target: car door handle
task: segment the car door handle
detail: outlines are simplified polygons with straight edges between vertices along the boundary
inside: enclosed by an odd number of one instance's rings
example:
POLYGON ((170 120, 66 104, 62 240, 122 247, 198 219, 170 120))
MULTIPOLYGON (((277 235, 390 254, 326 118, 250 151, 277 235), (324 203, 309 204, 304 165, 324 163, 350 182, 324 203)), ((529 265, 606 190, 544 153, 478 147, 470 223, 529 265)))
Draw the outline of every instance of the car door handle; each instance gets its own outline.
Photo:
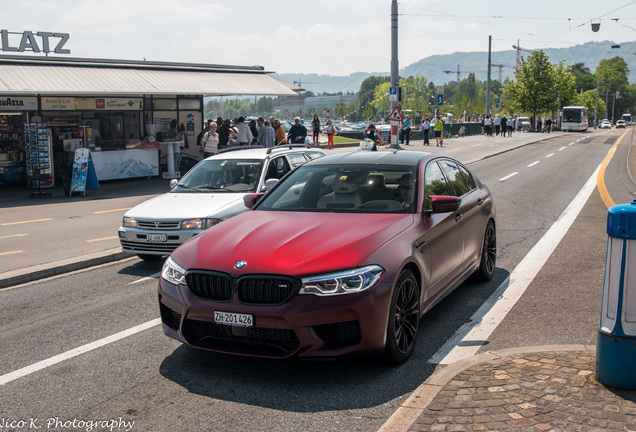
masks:
POLYGON ((455 217, 456 222, 458 222, 463 218, 463 214, 459 213, 457 213, 455 217))
POLYGON ((484 203, 484 200, 480 198, 477 201, 477 205, 480 206, 484 203))

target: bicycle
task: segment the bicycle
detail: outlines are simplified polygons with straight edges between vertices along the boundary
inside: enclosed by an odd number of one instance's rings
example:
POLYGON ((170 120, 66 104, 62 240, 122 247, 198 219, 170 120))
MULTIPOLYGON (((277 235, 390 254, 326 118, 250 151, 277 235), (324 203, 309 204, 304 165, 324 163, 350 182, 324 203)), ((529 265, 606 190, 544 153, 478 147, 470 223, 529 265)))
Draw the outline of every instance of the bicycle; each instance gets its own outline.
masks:
POLYGON ((452 135, 449 130, 444 130, 443 133, 443 137, 446 138, 451 138, 452 136, 452 135))

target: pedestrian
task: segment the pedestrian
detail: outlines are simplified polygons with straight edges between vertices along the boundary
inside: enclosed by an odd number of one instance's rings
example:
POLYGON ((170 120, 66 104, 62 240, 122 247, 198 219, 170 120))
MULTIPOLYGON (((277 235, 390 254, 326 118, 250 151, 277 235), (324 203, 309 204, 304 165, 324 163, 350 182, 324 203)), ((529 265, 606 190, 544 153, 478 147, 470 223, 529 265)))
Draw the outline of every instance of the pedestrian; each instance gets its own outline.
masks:
POLYGON ((269 121, 264 121, 263 125, 260 130, 258 136, 257 140, 259 144, 263 147, 268 148, 274 147, 276 143, 276 136, 274 128, 271 126, 269 121))
POLYGON ((219 137, 216 132, 217 128, 217 124, 211 119, 208 124, 208 131, 203 136, 200 144, 203 149, 203 153, 204 159, 214 155, 218 152, 219 141, 219 137))
POLYGON ((305 144, 307 134, 307 130, 305 126, 301 124, 299 117, 295 117, 294 121, 294 125, 292 125, 288 134, 288 138, 292 144, 305 144))
POLYGON ((276 134, 276 145, 279 145, 287 143, 287 141, 286 132, 284 127, 280 122, 279 120, 275 119, 274 122, 274 127, 276 134))
POLYGON ((422 122, 422 126, 424 138, 424 145, 430 145, 429 141, 430 123, 428 116, 425 116, 422 122))
POLYGON ((542 132, 542 119, 540 116, 537 121, 537 132, 542 132))
POLYGON ((496 116, 494 120, 495 135, 498 136, 500 132, 501 126, 501 119, 498 113, 496 116))
POLYGON ((516 117, 511 117, 508 121, 508 136, 511 137, 515 129, 516 125, 516 117))
POLYGON ((552 119, 551 118, 547 118, 549 119, 546 119, 545 124, 546 128, 546 132, 549 133, 551 132, 552 119))
POLYGON ((492 136, 492 122, 490 116, 491 115, 486 115, 485 119, 484 120, 484 124, 485 132, 486 136, 492 136))
POLYGON ((251 120, 248 125, 249 129, 252 134, 252 139, 249 144, 251 145, 257 143, 258 129, 257 125, 255 120, 251 120))
POLYGON ((507 128, 508 128, 507 123, 508 121, 506 116, 505 114, 501 120, 501 124, 500 122, 502 136, 504 137, 506 136, 507 128))
POLYGON ((401 142, 403 145, 405 140, 406 141, 406 145, 410 145, 411 120, 410 119, 409 115, 405 115, 405 119, 402 126, 401 131, 400 129, 401 135, 401 142))
POLYGON ((376 129, 375 124, 371 123, 365 128, 364 133, 364 138, 368 139, 374 142, 371 151, 377 151, 377 145, 382 145, 381 133, 376 129))
POLYGON ((317 115, 315 114, 314 114, 312 122, 312 132, 313 132, 312 136, 313 140, 313 144, 317 146, 319 145, 318 141, 320 132, 320 121, 317 115))
POLYGON ((229 135, 227 145, 228 147, 239 146, 240 144, 238 140, 238 131, 235 127, 231 127, 230 129, 229 127, 229 135))
POLYGON ((332 120, 327 120, 326 131, 328 139, 328 142, 327 149, 334 149, 334 140, 335 128, 331 121, 332 120))
POLYGON ((242 116, 240 116, 235 123, 235 127, 237 128, 238 132, 238 136, 239 142, 241 146, 249 146, 253 139, 253 134, 249 127, 245 122, 245 118, 242 116))
POLYGON ((217 123, 217 133, 219 136, 219 150, 227 146, 228 146, 230 123, 230 119, 225 119, 222 124, 217 123))
POLYGON ((443 128, 444 126, 440 116, 437 116, 437 120, 434 126, 434 131, 436 142, 436 146, 442 146, 443 144, 443 128))

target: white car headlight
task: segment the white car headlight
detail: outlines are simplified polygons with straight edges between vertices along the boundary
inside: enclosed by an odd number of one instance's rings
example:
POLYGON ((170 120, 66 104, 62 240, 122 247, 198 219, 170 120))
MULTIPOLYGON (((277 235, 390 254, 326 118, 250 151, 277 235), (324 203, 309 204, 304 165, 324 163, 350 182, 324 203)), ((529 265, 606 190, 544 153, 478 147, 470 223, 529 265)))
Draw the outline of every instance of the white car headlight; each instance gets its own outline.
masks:
POLYGON ((128 217, 124 216, 123 219, 122 224, 124 227, 135 228, 138 226, 137 223, 136 219, 132 217, 128 217))
POLYGON ((161 276, 165 280, 173 284, 177 285, 181 284, 185 284, 185 270, 180 266, 170 257, 168 257, 165 262, 162 269, 161 276))
POLYGON ((300 294, 311 294, 321 296, 339 295, 357 293, 365 290, 373 286, 379 279, 384 272, 383 268, 377 265, 373 265, 355 269, 310 277, 302 279, 302 285, 300 290, 300 294))
POLYGON ((181 229, 206 229, 211 227, 221 222, 221 219, 215 218, 197 218, 193 219, 189 219, 181 221, 181 229))

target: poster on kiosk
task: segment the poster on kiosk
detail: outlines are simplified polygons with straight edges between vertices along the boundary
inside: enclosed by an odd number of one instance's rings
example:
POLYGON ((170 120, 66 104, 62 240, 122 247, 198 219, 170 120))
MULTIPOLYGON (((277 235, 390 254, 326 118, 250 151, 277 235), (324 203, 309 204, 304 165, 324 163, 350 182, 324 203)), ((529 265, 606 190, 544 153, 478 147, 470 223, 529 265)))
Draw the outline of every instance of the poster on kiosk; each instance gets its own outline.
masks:
POLYGON ((101 194, 101 189, 96 174, 90 150, 86 148, 80 148, 75 150, 75 155, 72 170, 71 186, 69 196, 72 196, 74 192, 81 192, 85 197, 86 189, 99 189, 101 194))

